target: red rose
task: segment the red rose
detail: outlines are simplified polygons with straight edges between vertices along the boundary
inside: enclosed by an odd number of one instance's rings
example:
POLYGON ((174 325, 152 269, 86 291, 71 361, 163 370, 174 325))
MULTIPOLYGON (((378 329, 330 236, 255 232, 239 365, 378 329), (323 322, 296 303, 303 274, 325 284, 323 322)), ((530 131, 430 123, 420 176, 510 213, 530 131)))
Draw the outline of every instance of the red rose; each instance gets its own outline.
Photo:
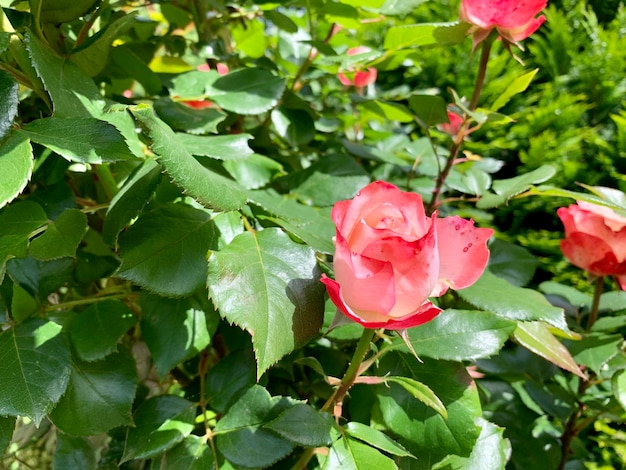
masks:
POLYGON ((573 264, 597 276, 616 276, 622 290, 626 290, 626 217, 621 216, 609 208, 581 201, 566 208, 558 208, 557 213, 564 225, 566 237, 560 243, 561 249, 567 259, 573 264))
MULTIPOLYGON (((377 77, 377 70, 370 67, 363 71, 358 71, 348 70, 338 74, 338 77, 341 83, 346 86, 354 86, 358 88, 363 88, 375 82, 377 77)), ((363 46, 352 48, 347 50, 347 55, 356 55, 370 52, 369 48, 363 46)))
POLYGON ((402 191, 393 185, 379 181, 366 186, 351 200, 337 202, 332 211, 332 218, 336 225, 336 249, 334 257, 335 281, 323 276, 322 281, 327 287, 330 298, 340 311, 353 320, 368 328, 403 329, 423 324, 438 315, 441 310, 428 301, 428 297, 442 296, 450 287, 457 289, 467 287, 475 282, 484 271, 490 254, 485 244, 493 233, 491 229, 475 228, 473 222, 456 216, 440 218, 426 216, 422 200, 418 194, 402 191))
POLYGON ((461 21, 472 24, 474 47, 488 37, 494 27, 503 39, 513 43, 517 43, 534 33, 545 21, 545 16, 536 17, 547 5, 547 0, 462 0, 459 15, 461 21))

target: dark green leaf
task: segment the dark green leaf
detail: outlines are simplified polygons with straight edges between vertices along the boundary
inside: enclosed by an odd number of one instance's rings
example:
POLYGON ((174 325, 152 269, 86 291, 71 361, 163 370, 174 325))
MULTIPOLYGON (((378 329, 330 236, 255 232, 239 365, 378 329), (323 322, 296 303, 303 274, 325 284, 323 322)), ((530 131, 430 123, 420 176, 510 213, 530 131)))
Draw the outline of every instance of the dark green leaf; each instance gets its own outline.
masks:
POLYGON ((218 362, 217 365, 211 368, 207 376, 206 383, 206 394, 207 400, 213 409, 223 414, 230 404, 239 397, 240 392, 254 385, 256 381, 256 365, 252 351, 244 350, 239 350, 229 354, 218 362))
POLYGON ((495 239, 489 245, 490 256, 489 257, 489 269, 492 273, 501 278, 506 280, 515 286, 523 286, 531 280, 535 272, 537 264, 537 260, 529 251, 524 248, 503 240, 495 239))
POLYGON ((315 137, 315 130, 314 121, 310 113, 301 109, 291 109, 284 106, 280 106, 273 110, 271 114, 272 122, 277 131, 278 135, 282 137, 289 145, 296 148, 307 144, 315 137))
POLYGON ((431 127, 438 124, 448 122, 446 102, 440 96, 432 95, 414 95, 409 98, 409 105, 424 126, 431 127))
POLYGON ((552 306, 547 301, 541 294, 534 290, 512 286, 506 281, 495 276, 486 270, 479 280, 470 287, 459 290, 458 294, 466 301, 479 308, 490 311, 502 317, 513 320, 528 321, 541 320, 567 332, 568 330, 564 317, 563 310, 552 306))
POLYGON ((141 215, 135 223, 119 237, 122 262, 117 275, 134 282, 150 290, 165 296, 183 296, 191 293, 204 285, 206 278, 206 252, 213 247, 216 241, 216 231, 209 214, 205 211, 182 204, 168 204, 141 215))
POLYGON ((406 377, 392 377, 385 377, 384 381, 389 382, 396 383, 402 387, 415 398, 436 411, 445 419, 449 418, 445 407, 441 401, 428 386, 416 380, 406 377))
POLYGON ((61 332, 61 327, 55 323, 39 319, 32 319, 0 333, 0 415, 19 416, 27 416, 39 425, 44 416, 49 412, 65 391, 69 380, 70 370, 70 354, 61 332))
POLYGON ((13 123, 13 121, 17 113, 18 101, 18 84, 11 75, 0 69, 0 141, 5 137, 13 123))
POLYGON ((298 27, 296 23, 287 16, 281 13, 277 10, 270 10, 264 13, 265 18, 270 21, 274 24, 279 28, 289 33, 295 33, 298 31, 298 27))
POLYGON ((324 463, 323 470, 394 470, 398 468, 394 461, 374 448, 360 441, 346 437, 342 438, 334 442, 324 463))
POLYGON ((173 299, 167 299, 152 295, 144 295, 142 299, 142 316, 141 323, 143 336, 150 351, 158 374, 162 377, 179 363, 196 355, 208 345, 212 336, 217 328, 219 317, 213 310, 210 305, 201 305, 195 298, 173 299))
POLYGON ((126 73, 128 77, 135 79, 142 85, 148 95, 158 95, 161 91, 163 86, 159 77, 135 52, 130 46, 120 45, 120 46, 109 49, 112 63, 114 64, 126 73))
POLYGON ((83 237, 87 229, 87 215, 76 209, 68 209, 61 214, 54 222, 50 223, 44 233, 31 241, 29 250, 32 256, 36 259, 44 261, 56 259, 64 257, 74 257, 79 244, 83 237))
POLYGON ((162 98, 154 103, 154 108, 160 119, 173 129, 179 131, 184 131, 193 134, 218 133, 217 126, 225 120, 226 116, 221 110, 210 108, 196 109, 174 101, 169 98, 162 98))
POLYGON ((178 141, 174 132, 154 115, 150 108, 138 108, 133 111, 133 114, 147 130, 149 136, 153 142, 152 149, 167 172, 172 178, 174 182, 199 201, 209 207, 225 211, 239 209, 246 201, 246 195, 241 187, 231 180, 209 170, 203 166, 188 153, 182 144, 178 141))
POLYGON ((135 157, 130 151, 125 140, 116 127, 104 121, 98 119, 85 117, 76 117, 60 118, 55 116, 36 120, 22 127, 20 132, 34 142, 49 148, 69 161, 85 163, 98 163, 134 159, 135 157))
MULTIPOLYGON (((626 409, 626 371, 622 370, 613 376, 611 382, 612 390, 613 394, 618 402, 625 411, 626 409)), ((0 445, 0 451, 3 449, 0 445)))
POLYGON ((192 431, 195 414, 194 404, 182 398, 171 395, 160 395, 146 401, 139 406, 133 415, 135 427, 128 429, 124 452, 121 463, 134 459, 149 458, 160 454, 172 448, 177 444, 183 441, 192 431))
POLYGON ((211 470, 215 468, 215 459, 209 445, 207 445, 206 440, 202 437, 194 435, 189 435, 179 444, 167 452, 160 460, 160 468, 171 470, 211 470))
POLYGON ((8 417, 0 416, 0 455, 4 455, 5 450, 11 441, 12 437, 16 424, 17 417, 8 417))
POLYGON ((316 447, 329 446, 332 442, 330 433, 335 421, 329 414, 318 411, 306 404, 297 404, 292 407, 287 409, 273 421, 264 427, 270 429, 286 439, 304 447, 316 447))
POLYGON ((403 457, 415 457, 403 447, 382 432, 376 429, 358 422, 349 422, 346 426, 346 431, 349 436, 363 441, 371 446, 379 449, 387 453, 403 457))
POLYGON ((281 230, 272 228, 253 233, 247 232, 237 236, 228 246, 218 252, 211 253, 209 260, 209 271, 207 283, 212 300, 224 318, 251 333, 258 365, 257 373, 258 377, 280 358, 302 345, 318 332, 322 324, 324 300, 314 253, 310 248, 295 243, 281 230), (244 258, 240 253, 247 253, 244 258))
POLYGON ((17 132, 2 142, 0 146, 0 208, 4 206, 18 196, 25 187, 31 177, 34 163, 32 149, 29 140, 17 132))
POLYGON ((68 436, 62 433, 57 433, 57 442, 54 454, 54 469, 69 469, 96 470, 97 466, 96 453, 89 443, 85 438, 68 436))
POLYGON ((112 300, 106 300, 91 305, 84 310, 74 318, 70 330, 72 342, 78 355, 83 361, 91 361, 98 360, 117 350, 117 344, 122 335, 136 323, 137 319, 130 309, 122 301, 112 300))
POLYGON ((30 294, 39 300, 44 300, 50 294, 71 280, 74 260, 70 258, 64 258, 48 261, 39 261, 29 256, 22 258, 16 258, 12 259, 7 262, 7 272, 13 281, 21 285, 30 294))

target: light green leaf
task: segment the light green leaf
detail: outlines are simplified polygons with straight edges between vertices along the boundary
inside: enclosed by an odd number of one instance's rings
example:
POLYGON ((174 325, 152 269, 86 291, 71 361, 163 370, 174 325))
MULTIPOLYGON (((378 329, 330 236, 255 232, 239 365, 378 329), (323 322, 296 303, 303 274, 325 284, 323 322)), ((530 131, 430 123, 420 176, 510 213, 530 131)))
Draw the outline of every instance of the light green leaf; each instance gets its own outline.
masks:
POLYGON ((513 336, 520 344, 529 350, 560 367, 584 379, 586 378, 574 360, 566 347, 555 337, 550 332, 547 326, 541 322, 519 322, 513 336))
POLYGON ((406 377, 398 377, 388 376, 384 378, 385 382, 390 382, 397 383, 414 397, 429 407, 433 409, 445 419, 447 419, 448 415, 445 406, 432 390, 426 385, 416 380, 406 377))
POLYGON ((491 107, 490 110, 494 112, 497 111, 507 104, 512 97, 526 90, 539 69, 537 68, 529 72, 515 78, 511 82, 500 96, 495 101, 491 107))
POLYGON ((246 56, 255 59, 262 58, 265 54, 267 43, 266 26, 264 22, 258 19, 254 20, 246 21, 245 24, 241 23, 234 23, 231 28, 230 32, 235 43, 237 50, 246 56))
MULTIPOLYGON (((623 370, 618 372, 612 377, 611 381, 612 391, 614 396, 623 409, 626 410, 626 371, 623 370)), ((3 449, 0 445, 0 451, 3 449)))
POLYGON ((61 214, 55 221, 50 223, 43 234, 32 240, 30 244, 30 253, 36 259, 44 261, 66 257, 74 257, 79 244, 87 230, 87 216, 79 210, 75 209, 68 209, 61 214))
POLYGON ((153 159, 149 159, 142 163, 128 178, 120 190, 113 198, 107 210, 103 225, 102 236, 105 241, 109 243, 113 243, 117 241, 118 234, 124 228, 138 215, 151 198, 158 185, 161 180, 162 170, 161 166, 153 159))
POLYGON ((334 425, 334 420, 329 414, 318 411, 306 404, 297 404, 292 407, 287 409, 273 421, 266 425, 265 428, 270 429, 286 439, 299 445, 306 447, 321 447, 331 445, 332 441, 330 432, 334 425))
POLYGON ((266 70, 258 68, 243 68, 220 78, 207 85, 206 93, 208 97, 226 110, 245 115, 255 115, 268 111, 277 105, 285 89, 285 83, 284 79, 276 76, 266 70))
POLYGON ((3 70, 0 70, 0 141, 5 137, 12 125, 17 112, 19 99, 18 98, 18 83, 14 80, 12 76, 3 70))
POLYGON ((135 427, 128 429, 123 455, 120 464, 134 459, 144 459, 156 456, 172 448, 177 444, 183 441, 192 431, 195 414, 195 404, 184 399, 173 395, 161 395, 149 399, 142 403, 136 410, 133 416, 135 427))
POLYGON ((420 5, 431 0, 386 0, 380 8, 380 13, 387 16, 394 16, 392 15, 402 16, 406 15, 412 12, 420 5))
POLYGON ((36 120, 23 126, 19 132, 34 142, 49 148, 69 161, 85 163, 95 163, 110 162, 135 159, 136 157, 131 153, 125 140, 118 130, 113 125, 98 119, 86 117, 76 117, 60 118, 55 116, 36 120))
POLYGON ((158 374, 163 377, 178 364, 191 357, 196 355, 210 344, 211 336, 215 333, 220 318, 212 309, 210 305, 203 305, 194 298, 174 299, 167 299, 152 295, 143 295, 142 300, 142 316, 141 323, 143 336, 150 351, 158 374))
POLYGON ((484 195, 477 203, 477 208, 484 209, 492 208, 504 203, 515 196, 531 189, 533 185, 544 182, 556 174, 556 170, 553 166, 547 165, 542 166, 522 175, 507 179, 494 181, 492 187, 496 194, 490 193, 484 195))
POLYGON ((58 324, 40 319, 32 319, 0 333, 0 415, 27 416, 38 425, 66 390, 70 373, 70 354, 58 324))
POLYGON ((31 177, 34 165, 32 148, 28 140, 18 133, 15 133, 2 142, 0 146, 0 208, 4 206, 18 196, 25 187, 31 177))
MULTIPOLYGON (((515 322, 497 316, 489 312, 456 310, 448 309, 443 312, 433 320, 417 328, 408 329, 410 342, 415 352, 419 357, 423 356, 438 359, 458 361, 470 360, 487 357, 497 354, 515 328, 515 322)), ((404 342, 399 339, 394 341, 395 346, 403 346, 404 342)))
POLYGON ((470 26, 470 24, 449 22, 451 23, 428 23, 408 25, 394 26, 388 29, 385 36, 383 46, 387 50, 397 50, 412 47, 419 47, 439 44, 444 45, 461 43, 465 38, 465 34, 470 26))
POLYGON ((210 254, 209 261, 208 285, 210 296, 224 318, 246 330, 251 334, 257 361, 257 377, 261 376, 268 368, 282 357, 305 343, 318 332, 322 324, 324 303, 323 290, 320 286, 318 269, 314 252, 308 247, 294 243, 285 233, 278 229, 273 228, 255 232, 246 232, 238 236, 224 249, 210 254), (247 253, 244 258, 240 253, 247 253))
POLYGON ((476 307, 492 312, 500 316, 511 320, 528 321, 541 320, 566 332, 568 328, 564 318, 563 309, 552 306, 538 291, 513 286, 506 281, 495 276, 487 270, 472 286, 458 291, 459 296, 476 307))
POLYGON ((221 135, 217 136, 202 136, 180 133, 175 135, 190 154, 197 156, 204 156, 226 161, 233 160, 245 160, 255 152, 248 146, 248 141, 253 138, 250 134, 221 135))
POLYGON ((75 350, 82 360, 87 361, 98 360, 117 350, 117 344, 122 335, 136 323, 137 319, 130 309, 122 301, 112 300, 106 300, 91 305, 76 316, 72 322, 70 329, 71 337, 75 350))
POLYGON ((369 100, 360 105, 362 112, 366 117, 370 115, 382 121, 397 121, 401 123, 408 123, 413 121, 413 116, 407 108, 401 104, 379 100, 369 100))
POLYGON ((217 235, 209 214, 203 210, 193 208, 187 205, 171 203, 142 214, 132 226, 119 237, 122 264, 117 272, 118 276, 135 282, 143 287, 161 295, 177 297, 190 294, 204 285, 206 278, 206 252, 215 246, 217 235))
POLYGON ((528 193, 530 195, 537 195, 555 197, 553 196, 560 197, 570 198, 575 200, 579 200, 599 205, 608 207, 621 215, 626 216, 626 206, 619 201, 615 201, 607 199, 591 194, 572 191, 554 187, 547 185, 540 185, 542 186, 529 188, 528 193))
POLYGON ((352 439, 348 437, 342 437, 333 443, 323 466, 323 470, 394 470, 398 468, 394 461, 380 452, 376 449, 358 440, 352 439))
POLYGON ((252 154, 244 160, 230 160, 224 162, 224 167, 233 178, 241 185, 247 189, 257 189, 264 186, 277 177, 285 173, 282 165, 274 159, 257 154, 252 154))
POLYGON ((576 362, 589 368, 597 374, 601 374, 603 366, 620 353, 620 349, 624 343, 623 337, 619 334, 608 335, 608 334, 594 332, 578 341, 566 341, 565 344, 573 356, 576 362))
POLYGON ((379 449, 387 453, 403 457, 415 457, 403 447, 382 432, 376 429, 358 422, 349 422, 345 427, 346 433, 350 436, 365 442, 371 446, 379 449))
POLYGON ((61 433, 57 433, 57 441, 56 448, 54 452, 54 469, 69 469, 96 470, 97 466, 96 453, 87 440, 81 437, 74 437, 61 433))
POLYGON ((50 415, 51 420, 58 428, 71 435, 94 435, 102 433, 118 426, 132 424, 131 409, 135 393, 137 382, 135 361, 130 353, 124 350, 119 353, 111 354, 102 360, 93 362, 83 362, 77 358, 73 359, 70 381, 67 390, 50 415))
POLYGON ((246 195, 241 187, 231 180, 211 171, 200 164, 184 147, 178 140, 175 133, 164 123, 157 118, 150 108, 137 108, 132 111, 134 116, 146 129, 148 135, 153 142, 152 149, 167 172, 176 184, 182 188, 190 195, 206 206, 220 210, 238 210, 246 201, 246 195))
POLYGON ((442 123, 448 122, 446 103, 442 97, 434 95, 412 95, 409 99, 409 105, 424 126, 429 127, 442 123))
POLYGON ((104 107, 104 101, 95 83, 75 64, 69 59, 60 57, 53 51, 45 45, 33 34, 29 32, 26 35, 26 44, 38 75, 43 82, 53 102, 54 114, 55 118, 75 117, 79 116, 86 117, 96 117, 100 115, 104 107))

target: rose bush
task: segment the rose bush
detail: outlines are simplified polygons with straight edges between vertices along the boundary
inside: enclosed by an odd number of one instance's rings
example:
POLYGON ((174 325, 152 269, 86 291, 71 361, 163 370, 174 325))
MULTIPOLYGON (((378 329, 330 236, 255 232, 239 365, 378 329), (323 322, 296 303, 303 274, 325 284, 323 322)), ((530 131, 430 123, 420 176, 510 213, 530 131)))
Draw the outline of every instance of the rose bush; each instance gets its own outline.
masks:
POLYGON ((545 21, 545 15, 537 16, 547 5, 547 0, 462 0, 459 15, 461 21, 466 22, 472 25, 474 47, 488 37, 494 27, 501 37, 505 40, 516 44, 536 31, 545 21))
POLYGON ((484 271, 490 254, 485 244, 494 232, 490 229, 475 228, 473 221, 456 216, 437 218, 436 212, 430 217, 426 215, 421 197, 417 194, 402 191, 392 184, 377 181, 363 188, 353 199, 336 203, 332 211, 332 218, 336 226, 336 250, 333 261, 335 281, 324 276, 322 280, 326 286, 331 299, 340 311, 353 320, 368 328, 402 329, 420 325, 432 319, 442 311, 427 298, 442 296, 449 288, 460 289, 472 285, 484 271))
POLYGON ((618 214, 609 208, 578 200, 577 204, 573 204, 566 208, 562 207, 557 210, 557 214, 563 223, 566 237, 560 243, 562 252, 571 263, 597 276, 616 276, 622 289, 626 291, 626 218, 618 214))

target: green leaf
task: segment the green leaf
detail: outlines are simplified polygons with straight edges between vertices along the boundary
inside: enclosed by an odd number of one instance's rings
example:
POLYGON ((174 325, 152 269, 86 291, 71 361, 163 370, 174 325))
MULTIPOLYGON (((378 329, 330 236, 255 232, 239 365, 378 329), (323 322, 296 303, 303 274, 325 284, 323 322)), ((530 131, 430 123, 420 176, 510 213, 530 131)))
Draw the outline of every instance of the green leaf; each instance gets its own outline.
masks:
POLYGON ((18 133, 15 133, 2 142, 0 146, 0 208, 4 206, 18 196, 25 187, 31 177, 34 165, 32 148, 28 140, 18 133))
POLYGON ((84 73, 91 77, 98 75, 105 67, 108 61, 112 43, 122 32, 130 27, 136 20, 137 12, 129 12, 112 22, 108 24, 85 42, 85 46, 74 52, 71 56, 72 61, 78 65, 84 73))
POLYGON ((117 426, 132 424, 131 411, 137 381, 135 361, 129 352, 122 350, 121 352, 108 355, 105 359, 93 362, 84 362, 75 357, 72 362, 71 376, 67 390, 50 415, 51 419, 58 428, 71 435, 93 435, 105 432, 117 426))
POLYGON ((412 95, 409 99, 409 105, 421 122, 427 127, 431 127, 441 123, 448 122, 446 103, 442 97, 433 95, 412 95))
POLYGON ((445 407, 441 401, 428 386, 416 380, 405 377, 397 377, 385 377, 385 382, 391 382, 396 383, 402 387, 414 397, 426 405, 439 413, 444 419, 448 418, 447 412, 445 407))
POLYGON ((71 162, 92 163, 110 162, 135 159, 135 156, 131 153, 125 140, 116 127, 102 120, 86 117, 76 117, 60 118, 55 116, 47 118, 35 120, 23 126, 19 132, 31 140, 52 150, 71 162))
POLYGON ((16 258, 12 259, 7 262, 7 272, 13 281, 19 284, 38 300, 41 301, 46 299, 46 297, 71 280, 74 266, 74 260, 70 258, 64 258, 48 261, 39 261, 29 256, 22 258, 16 258))
POLYGON ((179 140, 190 154, 197 156, 204 156, 226 161, 233 160, 245 160, 255 152, 248 146, 248 141, 253 138, 250 134, 223 135, 215 136, 201 136, 181 133, 176 135, 179 140))
POLYGON ((214 432, 218 449, 231 463, 248 468, 261 468, 266 467, 279 460, 291 452, 295 446, 292 442, 286 440, 263 426, 277 417, 280 413, 294 404, 291 400, 285 398, 271 397, 263 387, 256 385, 248 390, 243 396, 232 405, 223 417, 219 420, 214 432), (243 453, 241 449, 247 449, 243 453))
POLYGON ((204 437, 193 435, 188 436, 179 444, 164 454, 160 461, 160 468, 171 470, 209 470, 215 468, 215 459, 211 450, 204 437))
POLYGON ((483 196, 477 203, 478 209, 486 209, 495 207, 504 203, 513 197, 525 191, 529 190, 532 186, 546 181, 556 174, 556 169, 550 165, 543 165, 543 166, 522 175, 507 179, 494 181, 492 187, 496 194, 490 193, 483 196))
POLYGON ((418 6, 431 0, 386 0, 380 8, 380 13, 387 16, 391 16, 395 15, 399 16, 403 16, 413 12, 418 6))
POLYGON ((190 294, 204 285, 206 278, 206 252, 216 244, 217 234, 210 215, 204 210, 196 209, 181 203, 177 204, 171 203, 142 214, 132 226, 119 237, 122 264, 116 274, 156 293, 167 296, 178 297, 190 294))
POLYGON ((491 185, 491 178, 488 173, 476 167, 462 168, 461 163, 453 167, 446 181, 446 185, 454 189, 467 194, 477 195, 479 196, 485 193, 491 185))
POLYGON ((232 402, 237 399, 242 391, 247 389, 256 383, 256 365, 252 351, 246 350, 238 350, 227 355, 223 358, 213 367, 209 371, 206 381, 206 394, 207 400, 213 409, 220 413, 224 413, 232 402))
POLYGON ((36 259, 44 261, 66 257, 74 257, 79 244, 87 230, 87 216, 79 210, 75 209, 68 209, 61 214, 54 222, 50 223, 44 233, 31 241, 29 250, 32 256, 36 259))
POLYGON ((252 154, 244 160, 231 160, 224 162, 224 167, 228 172, 239 184, 248 189, 256 189, 266 185, 277 176, 284 174, 283 166, 275 160, 258 154, 252 154))
POLYGON ((137 108, 132 111, 134 116, 147 130, 148 135, 153 143, 151 148, 175 183, 200 202, 209 207, 225 211, 239 209, 246 201, 246 195, 241 187, 233 181, 226 178, 205 168, 187 152, 183 145, 178 140, 174 132, 154 115, 150 108, 137 108))
POLYGON ((215 332, 220 318, 212 309, 210 305, 203 305, 194 298, 174 299, 167 299, 152 295, 144 295, 141 302, 142 310, 141 328, 143 336, 150 350, 158 375, 163 377, 178 364, 196 355, 209 345, 212 336, 215 332))
POLYGON ((285 80, 272 74, 266 70, 258 68, 243 68, 216 79, 213 83, 207 84, 206 94, 221 107, 229 111, 245 115, 255 115, 268 111, 277 105, 285 89, 285 80))
POLYGON ((195 407, 193 403, 173 395, 161 395, 149 399, 142 403, 135 411, 134 418, 135 427, 128 429, 123 455, 120 464, 134 459, 143 459, 156 456, 172 448, 177 444, 181 442, 190 434, 194 427, 195 407))
POLYGON ((61 328, 58 324, 40 319, 32 319, 0 333, 0 415, 19 416, 29 417, 38 426, 43 418, 51 409, 65 391, 69 380, 70 370, 70 357, 69 350, 61 332, 61 328))
POLYGON ((112 300, 107 300, 90 305, 73 319, 70 329, 72 342, 76 352, 83 361, 91 361, 98 360, 117 350, 117 344, 122 335, 136 323, 137 319, 130 309, 122 301, 112 300))
POLYGON ((284 106, 280 106, 273 110, 271 114, 272 122, 279 136, 283 138, 291 146, 296 148, 307 144, 312 141, 315 136, 315 123, 310 113, 302 109, 291 109, 284 106))
POLYGON ((444 45, 461 43, 465 38, 465 34, 470 26, 469 24, 452 22, 450 23, 428 23, 408 25, 394 26, 388 29, 385 35, 383 46, 385 50, 397 50, 412 47, 419 47, 439 44, 444 45))
POLYGON ((265 29, 265 22, 255 19, 241 23, 234 23, 231 28, 230 32, 235 43, 237 50, 245 56, 255 59, 262 58, 265 54, 267 43, 267 37, 265 29))
POLYGON ((572 191, 554 187, 547 185, 540 185, 542 186, 529 188, 529 195, 537 195, 555 197, 563 197, 608 207, 621 215, 626 216, 626 206, 619 201, 619 197, 617 201, 607 199, 591 194, 572 191))
POLYGON ((0 141, 4 138, 13 124, 13 121, 17 113, 19 100, 18 95, 18 83, 14 80, 12 76, 3 70, 0 70, 0 141))
POLYGON ((507 104, 512 97, 526 90, 539 69, 537 68, 520 76, 515 77, 500 96, 495 100, 490 109, 493 112, 497 111, 507 104))
MULTIPOLYGON (((497 316, 489 312, 456 310, 448 309, 443 312, 433 320, 417 328, 408 329, 410 342, 417 355, 438 359, 458 361, 470 360, 487 357, 497 354, 515 328, 515 323, 497 316)), ((403 346, 404 342, 398 338, 395 342, 396 346, 403 346)))
POLYGON ((292 407, 287 409, 273 421, 264 427, 270 429, 286 439, 299 445, 306 447, 319 447, 328 446, 332 444, 330 432, 334 425, 334 420, 329 414, 318 411, 306 404, 297 404, 292 407))
POLYGON ((411 112, 404 106, 397 103, 378 100, 367 100, 360 106, 367 116, 368 113, 381 121, 397 121, 401 123, 407 123, 412 122, 414 118, 411 112))
POLYGON ((27 32, 26 41, 33 63, 38 75, 43 82, 53 102, 54 114, 55 118, 74 117, 96 117, 101 114, 104 106, 104 101, 95 83, 83 73, 81 69, 69 59, 60 57, 47 46, 42 43, 33 33, 27 32))
POLYGON ((225 120, 226 116, 221 110, 210 108, 196 109, 174 101, 169 98, 161 98, 154 103, 154 109, 160 119, 174 130, 183 131, 193 134, 217 133, 219 124, 225 120))
POLYGON ((41 305, 27 291, 18 284, 13 284, 13 295, 11 301, 11 315, 14 320, 19 323, 30 317, 39 311, 41 305))
POLYGON ((346 437, 342 437, 333 443, 323 466, 323 470, 394 470, 398 468, 394 461, 377 450, 360 441, 346 437))
POLYGON ((272 228, 256 232, 246 232, 238 236, 224 249, 210 254, 209 261, 208 285, 210 296, 224 318, 246 330, 251 334, 257 362, 257 377, 261 376, 268 368, 282 357, 305 343, 318 332, 322 324, 324 303, 323 290, 320 286, 315 254, 309 247, 294 243, 285 233, 278 229, 272 228), (240 253, 247 253, 244 258, 240 253))
POLYGON ((566 345, 576 361, 578 363, 589 368, 597 374, 600 375, 604 366, 619 353, 624 341, 623 337, 619 334, 613 335, 609 335, 602 333, 592 333, 578 341, 566 341, 566 345))
POLYGON ((122 71, 130 78, 137 80, 142 86, 148 95, 157 95, 163 90, 163 85, 159 77, 137 54, 130 45, 121 45, 109 49, 111 56, 111 62, 122 71))
POLYGON ((292 34, 298 32, 298 27, 296 23, 287 16, 283 14, 277 10, 271 10, 264 12, 264 17, 272 23, 282 30, 292 34))
POLYGON ((574 360, 566 347, 556 338, 550 332, 547 326, 541 322, 522 322, 518 324, 513 336, 519 343, 527 349, 560 367, 584 379, 586 378, 574 360))
POLYGON ((358 422, 349 422, 345 427, 346 433, 350 436, 366 443, 387 453, 402 457, 415 457, 403 447, 382 432, 376 429, 358 422))
MULTIPOLYGON (((626 371, 623 370, 618 372, 612 377, 611 382, 612 391, 614 396, 623 409, 626 410, 626 371)), ((0 446, 0 451, 2 450, 2 446, 0 446)))
POLYGON ((151 198, 161 180, 161 175, 162 167, 153 159, 149 159, 142 163, 128 178, 120 190, 113 198, 107 210, 103 225, 102 236, 105 242, 112 243, 116 242, 118 235, 122 229, 129 225, 134 218, 138 215, 151 198))
POLYGON ((382 358, 376 375, 382 377, 386 375, 411 378, 427 385, 441 401, 447 410, 448 416, 447 421, 430 407, 417 400, 408 392, 401 387, 375 386, 383 426, 397 436, 400 443, 409 451, 418 458, 412 468, 429 469, 431 464, 449 455, 469 456, 476 442, 480 431, 474 422, 482 413, 477 389, 462 364, 424 359, 422 364, 410 354, 390 352, 382 358))
POLYGON ((8 417, 0 416, 0 455, 4 455, 4 452, 11 441, 15 429, 17 418, 15 417, 8 417))
POLYGON ((534 275, 537 264, 537 260, 529 251, 524 248, 509 242, 495 238, 489 245, 489 269, 492 273, 501 278, 516 286, 523 286, 529 282, 534 275))
POLYGON ((539 292, 529 289, 516 287, 486 271, 471 287, 457 291, 460 297, 476 307, 492 312, 500 316, 511 320, 528 321, 541 320, 566 332, 568 331, 562 308, 553 307, 539 292))
POLYGON ((96 453, 89 443, 85 438, 68 436, 62 433, 57 433, 57 439, 56 448, 54 454, 54 469, 69 469, 96 470, 97 466, 96 453))

